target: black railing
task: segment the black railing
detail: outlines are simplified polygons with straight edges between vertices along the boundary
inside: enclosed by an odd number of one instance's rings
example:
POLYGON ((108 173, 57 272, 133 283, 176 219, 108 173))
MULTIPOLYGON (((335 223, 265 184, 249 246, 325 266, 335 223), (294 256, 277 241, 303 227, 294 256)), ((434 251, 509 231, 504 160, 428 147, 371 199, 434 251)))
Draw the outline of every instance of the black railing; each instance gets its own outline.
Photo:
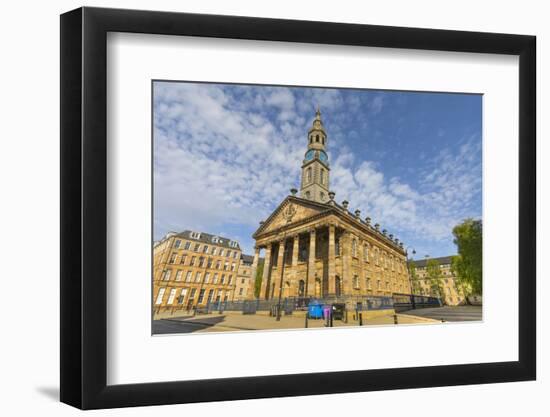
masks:
POLYGON ((259 311, 269 312, 272 314, 276 313, 279 308, 285 315, 289 315, 296 311, 307 311, 310 304, 320 305, 339 304, 345 304, 346 309, 352 311, 368 311, 393 309, 397 312, 421 308, 434 307, 438 307, 442 305, 440 298, 420 295, 402 294, 395 293, 391 296, 376 296, 372 295, 356 296, 330 296, 321 298, 309 297, 290 297, 279 300, 278 299, 266 300, 261 299, 238 301, 224 301, 210 302, 204 307, 199 309, 197 313, 212 313, 216 312, 221 313, 225 311, 239 311, 245 314, 255 314, 259 311))

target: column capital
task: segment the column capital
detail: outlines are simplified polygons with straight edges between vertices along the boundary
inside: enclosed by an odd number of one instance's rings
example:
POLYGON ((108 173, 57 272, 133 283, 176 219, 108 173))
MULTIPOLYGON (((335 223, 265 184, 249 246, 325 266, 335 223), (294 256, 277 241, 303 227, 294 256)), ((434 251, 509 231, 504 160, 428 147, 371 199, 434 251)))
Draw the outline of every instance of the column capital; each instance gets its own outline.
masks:
POLYGON ((311 228, 307 231, 311 234, 315 234, 316 232, 316 228, 313 227, 311 228))

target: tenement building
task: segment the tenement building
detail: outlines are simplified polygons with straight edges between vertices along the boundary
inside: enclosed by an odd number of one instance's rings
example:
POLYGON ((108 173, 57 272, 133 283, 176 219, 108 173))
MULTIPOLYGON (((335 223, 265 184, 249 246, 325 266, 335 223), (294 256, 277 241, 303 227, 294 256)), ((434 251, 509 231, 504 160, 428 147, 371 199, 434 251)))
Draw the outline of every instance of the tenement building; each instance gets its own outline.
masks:
POLYGON ((253 266, 255 271, 261 252, 265 252, 260 298, 265 299, 292 297, 325 297, 347 295, 390 295, 394 293, 411 293, 406 264, 406 253, 401 242, 377 224, 372 225, 370 217, 361 218, 361 210, 350 211, 348 202, 343 200, 340 204, 335 201, 335 194, 330 188, 330 166, 327 151, 328 137, 322 122, 320 111, 318 109, 313 124, 307 135, 307 147, 301 167, 301 181, 300 192, 294 188, 268 218, 262 222, 253 236, 256 242, 253 266))
POLYGON ((235 294, 236 282, 242 255, 239 243, 226 238, 202 232, 185 231, 180 233, 169 233, 159 242, 155 242, 153 252, 153 308, 157 311, 168 308, 178 308, 191 309, 196 306, 205 306, 208 302, 221 301, 231 301, 235 294))
POLYGON ((242 254, 241 257, 241 261, 239 265, 238 270, 235 287, 235 294, 233 300, 236 301, 240 301, 254 298, 254 292, 255 276, 253 276, 253 256, 242 254))
POLYGON ((465 296, 451 267, 452 261, 452 256, 409 261, 411 266, 415 272, 410 274, 413 288, 415 294, 440 297, 445 305, 458 305, 465 302, 465 296), (437 274, 428 272, 428 263, 431 259, 433 266, 439 270, 437 274))

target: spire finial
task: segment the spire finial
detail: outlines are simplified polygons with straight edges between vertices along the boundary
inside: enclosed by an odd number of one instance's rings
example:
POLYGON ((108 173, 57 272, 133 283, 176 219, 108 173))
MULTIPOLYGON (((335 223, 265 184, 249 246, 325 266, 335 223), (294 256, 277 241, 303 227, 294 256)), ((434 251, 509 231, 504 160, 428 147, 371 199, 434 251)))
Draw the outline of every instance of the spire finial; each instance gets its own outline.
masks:
POLYGON ((320 109, 319 105, 317 105, 316 114, 316 118, 319 119, 320 119, 321 115, 320 109))

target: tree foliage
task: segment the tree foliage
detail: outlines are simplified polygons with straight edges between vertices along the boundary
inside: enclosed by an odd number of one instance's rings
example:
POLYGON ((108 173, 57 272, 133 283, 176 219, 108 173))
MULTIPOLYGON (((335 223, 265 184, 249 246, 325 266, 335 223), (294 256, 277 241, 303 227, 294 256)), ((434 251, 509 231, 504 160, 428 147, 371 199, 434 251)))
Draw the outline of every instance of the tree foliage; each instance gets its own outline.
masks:
POLYGON ((453 257, 452 268, 459 281, 460 286, 466 295, 477 294, 482 295, 482 220, 467 219, 453 228, 454 242, 457 246, 458 250, 458 256, 453 257))
POLYGON ((427 277, 429 281, 430 285, 431 295, 437 297, 444 298, 445 295, 443 289, 442 276, 439 262, 434 259, 429 259, 426 265, 427 273, 427 277))

